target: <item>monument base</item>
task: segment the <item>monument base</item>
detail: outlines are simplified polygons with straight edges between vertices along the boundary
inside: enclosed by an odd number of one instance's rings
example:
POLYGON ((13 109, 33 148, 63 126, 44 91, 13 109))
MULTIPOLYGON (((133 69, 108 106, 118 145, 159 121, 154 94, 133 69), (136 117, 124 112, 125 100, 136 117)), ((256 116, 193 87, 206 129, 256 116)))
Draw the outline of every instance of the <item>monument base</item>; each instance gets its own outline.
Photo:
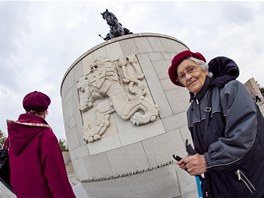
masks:
POLYGON ((180 197, 181 193, 180 192, 179 184, 175 168, 175 165, 172 164, 167 166, 155 169, 151 171, 146 172, 135 175, 113 179, 101 181, 91 182, 86 182, 82 183, 85 189, 88 194, 89 198, 135 198, 135 197, 140 198, 173 198, 180 197))

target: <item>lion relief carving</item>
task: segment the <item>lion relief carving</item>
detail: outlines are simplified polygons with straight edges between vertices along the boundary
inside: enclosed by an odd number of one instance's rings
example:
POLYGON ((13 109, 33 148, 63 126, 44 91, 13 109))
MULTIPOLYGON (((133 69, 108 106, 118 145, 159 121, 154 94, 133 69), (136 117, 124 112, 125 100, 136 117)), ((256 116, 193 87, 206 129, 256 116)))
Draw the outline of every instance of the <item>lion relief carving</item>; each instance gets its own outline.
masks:
POLYGON ((83 139, 88 143, 101 139, 102 136, 106 131, 110 125, 110 115, 114 112, 124 120, 129 120, 133 125, 137 126, 149 123, 155 121, 158 117, 159 112, 158 108, 146 95, 148 92, 144 76, 138 63, 135 55, 132 55, 120 58, 116 61, 112 61, 106 58, 96 60, 89 65, 87 74, 79 79, 77 83, 77 87, 79 98, 79 108, 82 114, 93 109, 93 117, 95 118, 95 122, 90 122, 87 120, 83 121, 83 132, 84 130, 83 139))

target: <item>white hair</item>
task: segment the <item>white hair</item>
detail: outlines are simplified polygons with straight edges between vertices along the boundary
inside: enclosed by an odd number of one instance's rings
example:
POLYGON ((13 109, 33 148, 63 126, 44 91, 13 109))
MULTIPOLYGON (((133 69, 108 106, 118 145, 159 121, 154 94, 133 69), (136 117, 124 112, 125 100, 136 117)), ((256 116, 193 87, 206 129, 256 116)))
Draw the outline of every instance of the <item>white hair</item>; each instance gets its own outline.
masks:
POLYGON ((211 77, 213 76, 213 73, 211 72, 209 72, 209 67, 207 63, 199 59, 193 57, 189 57, 188 59, 193 61, 197 64, 201 66, 203 69, 208 71, 208 76, 211 77))

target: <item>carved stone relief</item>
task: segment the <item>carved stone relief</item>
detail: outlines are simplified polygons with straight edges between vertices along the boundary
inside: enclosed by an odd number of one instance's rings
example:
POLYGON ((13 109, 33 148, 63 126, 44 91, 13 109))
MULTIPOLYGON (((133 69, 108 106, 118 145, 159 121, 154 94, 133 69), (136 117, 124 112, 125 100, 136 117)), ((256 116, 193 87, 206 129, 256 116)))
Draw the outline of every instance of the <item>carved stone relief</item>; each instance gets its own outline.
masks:
MULTIPOLYGON (((83 139, 88 143, 101 139, 102 136, 107 130, 111 124, 110 119, 110 115, 114 112, 124 120, 130 120, 131 123, 136 126, 142 125, 156 120, 159 113, 158 106, 153 103, 151 99, 147 98, 146 95, 148 92, 145 79, 135 55, 130 55, 130 56, 119 58, 118 60, 112 61, 106 58, 96 60, 89 65, 87 74, 79 79, 77 86, 79 98, 79 108, 82 114, 89 111, 93 112, 94 121, 83 120, 83 127, 84 132, 83 139)), ((84 116, 83 119, 87 119, 84 116)))

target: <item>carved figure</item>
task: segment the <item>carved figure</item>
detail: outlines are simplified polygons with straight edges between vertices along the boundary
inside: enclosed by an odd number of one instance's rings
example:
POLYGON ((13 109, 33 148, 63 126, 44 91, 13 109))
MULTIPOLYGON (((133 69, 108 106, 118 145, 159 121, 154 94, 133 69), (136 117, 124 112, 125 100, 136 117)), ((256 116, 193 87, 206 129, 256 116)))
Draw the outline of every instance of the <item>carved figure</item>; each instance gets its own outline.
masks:
POLYGON ((104 20, 106 20, 107 24, 110 26, 110 30, 108 34, 107 34, 105 38, 104 38, 99 34, 104 40, 109 40, 116 37, 125 35, 130 34, 132 34, 132 32, 126 28, 123 28, 121 23, 119 22, 117 18, 113 13, 108 11, 108 9, 106 9, 106 11, 102 13, 101 14, 104 20))
POLYGON ((116 63, 108 59, 96 60, 89 66, 89 70, 86 76, 81 78, 80 79, 77 84, 77 88, 79 92, 80 105, 80 109, 83 113, 94 107, 95 111, 96 124, 92 124, 95 126, 91 126, 92 123, 88 124, 84 124, 84 135, 83 137, 86 142, 92 142, 101 139, 102 133, 103 135, 110 124, 109 120, 111 113, 116 112, 122 119, 126 120, 130 119, 131 123, 136 126, 146 124, 157 119, 159 111, 157 106, 152 101, 145 97, 146 91, 146 87, 143 82, 144 78, 144 74, 141 71, 136 59, 135 54, 127 57, 118 59, 116 63), (100 99, 108 99, 100 103, 95 107, 94 106, 95 102, 100 99))

